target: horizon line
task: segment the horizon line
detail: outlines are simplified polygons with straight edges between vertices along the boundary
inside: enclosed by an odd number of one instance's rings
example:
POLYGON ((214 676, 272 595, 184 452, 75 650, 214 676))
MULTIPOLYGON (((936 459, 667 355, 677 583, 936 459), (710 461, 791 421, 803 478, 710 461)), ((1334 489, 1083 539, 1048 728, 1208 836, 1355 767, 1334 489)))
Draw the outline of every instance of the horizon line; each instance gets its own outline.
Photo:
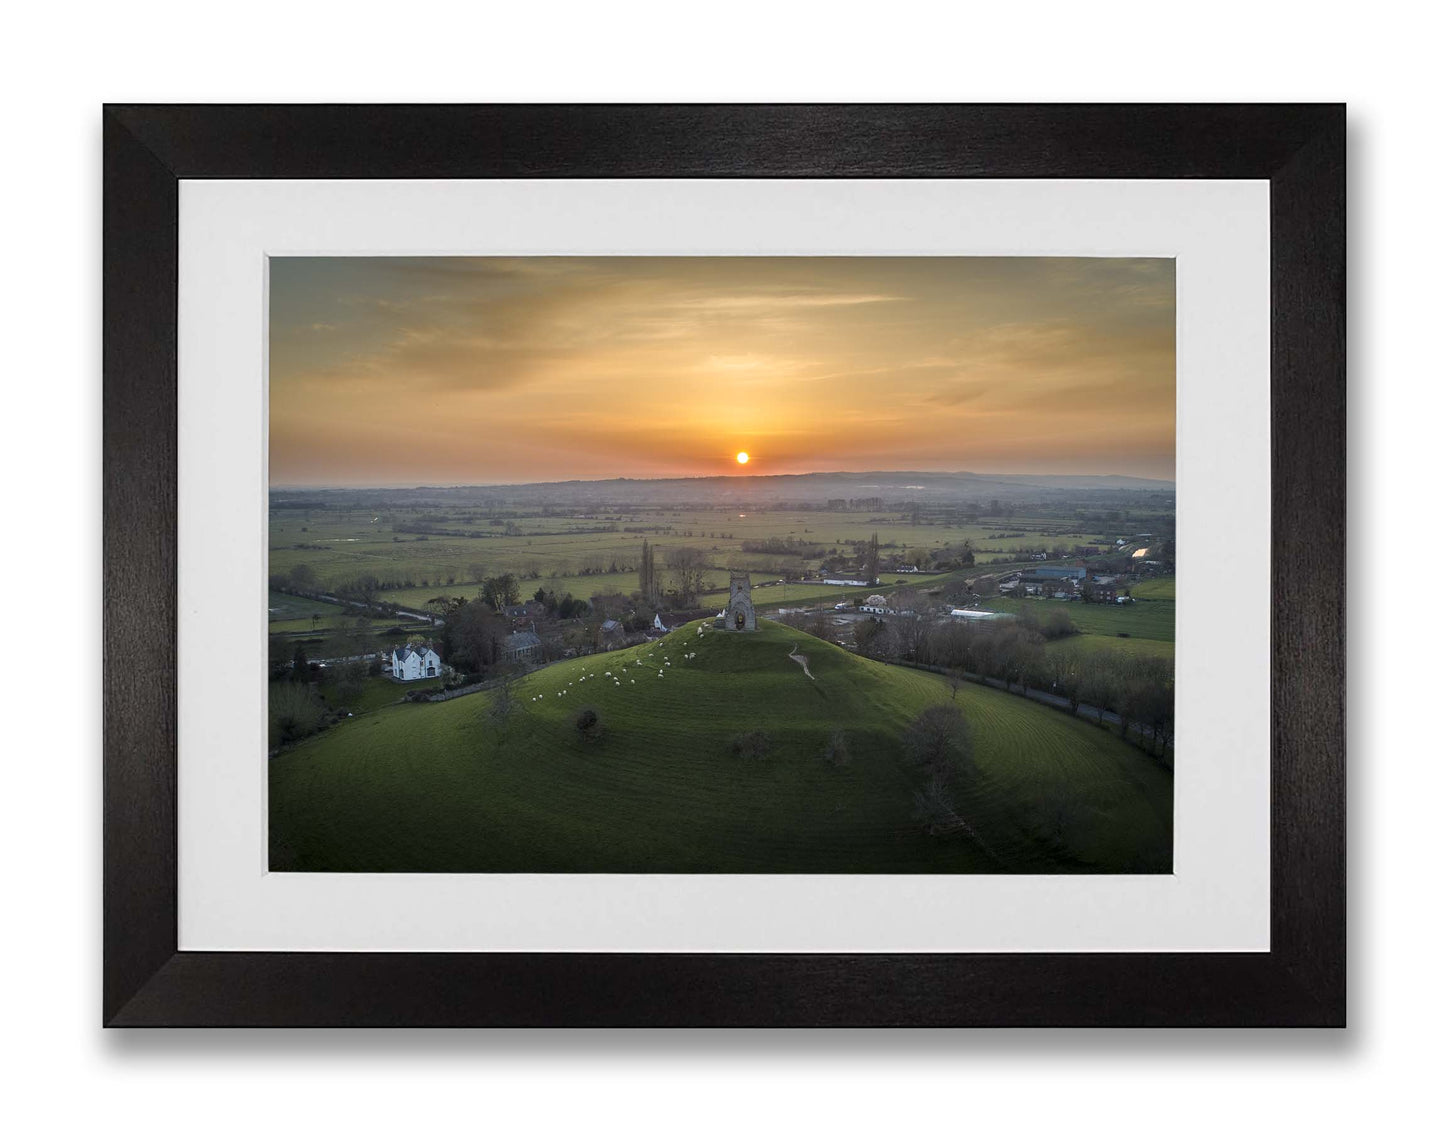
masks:
POLYGON ((429 489, 502 488, 529 486, 595 484, 614 482, 644 483, 717 481, 738 482, 829 476, 909 475, 920 476, 953 476, 964 475, 981 478, 1119 478, 1177 487, 1177 479, 1161 478, 1118 472, 1036 472, 956 470, 855 470, 809 471, 801 473, 755 474, 668 475, 651 477, 626 475, 590 478, 585 477, 527 481, 471 481, 457 482, 415 481, 411 482, 307 483, 268 484, 268 490, 429 489))

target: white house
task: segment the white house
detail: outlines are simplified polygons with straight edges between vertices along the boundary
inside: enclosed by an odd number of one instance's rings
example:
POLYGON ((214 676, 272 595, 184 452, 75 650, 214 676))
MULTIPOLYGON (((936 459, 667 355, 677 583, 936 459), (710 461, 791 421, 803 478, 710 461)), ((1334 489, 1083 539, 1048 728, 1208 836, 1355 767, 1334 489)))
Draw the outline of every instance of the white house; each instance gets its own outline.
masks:
POLYGON ((429 646, 414 647, 409 646, 393 651, 390 656, 391 675, 398 680, 407 681, 440 676, 443 664, 439 655, 429 646))

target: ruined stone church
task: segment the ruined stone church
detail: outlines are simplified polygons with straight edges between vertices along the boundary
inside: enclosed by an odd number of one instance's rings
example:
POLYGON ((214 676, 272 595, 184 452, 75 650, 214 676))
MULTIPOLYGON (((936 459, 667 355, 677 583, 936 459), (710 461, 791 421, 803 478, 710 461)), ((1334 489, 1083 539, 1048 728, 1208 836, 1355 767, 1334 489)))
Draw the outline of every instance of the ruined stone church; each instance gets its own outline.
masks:
POLYGON ((729 591, 729 599, 723 618, 724 629, 731 631, 755 631, 757 627, 755 614, 750 594, 751 588, 749 573, 743 572, 734 572, 730 574, 729 591))

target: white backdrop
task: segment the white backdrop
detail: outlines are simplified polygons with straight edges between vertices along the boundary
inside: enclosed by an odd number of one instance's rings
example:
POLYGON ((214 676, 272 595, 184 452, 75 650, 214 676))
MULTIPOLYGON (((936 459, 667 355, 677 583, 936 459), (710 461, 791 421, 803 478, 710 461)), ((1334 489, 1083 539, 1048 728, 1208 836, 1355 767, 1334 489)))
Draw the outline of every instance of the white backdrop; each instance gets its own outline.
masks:
POLYGON ((529 18, 523 5, 256 2, 237 9, 141 1, 97 10, 29 5, 7 14, 6 118, 7 390, 0 451, 19 551, 0 552, 0 575, 17 606, 1 659, 10 691, 3 723, 9 807, 1 824, 13 911, 5 933, 7 1105, 14 1114, 112 1124, 400 1123, 484 1115, 497 1120, 734 1124, 741 1119, 879 1123, 955 1115, 977 1121, 1089 1124, 1158 1117, 1175 1127, 1283 1120, 1317 1123, 1388 1121, 1434 1101, 1440 995, 1438 898, 1438 815, 1442 773, 1432 695, 1413 686, 1436 662, 1438 639, 1417 613, 1398 615, 1375 582, 1380 546, 1400 541, 1421 554, 1439 546, 1425 514, 1437 508, 1439 269, 1437 44, 1413 3, 1379 2, 1339 20, 1326 9, 1221 0, 1205 8, 1136 1, 1101 7, 1042 0, 1023 9, 936 4, 710 5, 552 3, 529 18), (117 101, 424 100, 1335 100, 1350 99, 1351 348, 1350 1031, 534 1033, 269 1031, 104 1033, 99 1029, 99 636, 100 102, 117 101), (55 637, 69 656, 65 677, 37 678, 20 641, 55 637), (41 560, 25 544, 24 529, 55 528, 55 548, 41 560))

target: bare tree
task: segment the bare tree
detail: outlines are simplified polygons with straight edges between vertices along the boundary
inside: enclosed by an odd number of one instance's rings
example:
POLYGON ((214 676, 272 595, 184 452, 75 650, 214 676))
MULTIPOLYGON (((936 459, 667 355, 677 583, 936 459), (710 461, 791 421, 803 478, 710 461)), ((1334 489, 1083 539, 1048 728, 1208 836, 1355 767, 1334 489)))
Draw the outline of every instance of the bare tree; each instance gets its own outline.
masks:
POLYGON ((708 568, 708 557, 702 549, 684 547, 672 550, 667 557, 667 563, 675 581, 682 604, 690 606, 694 604, 701 590, 702 584, 708 568))
POLYGON ((973 746, 968 724, 960 710, 951 705, 935 705, 926 709, 909 725, 904 738, 912 760, 923 768, 930 778, 945 780, 951 777, 956 767, 971 764, 973 746))
POLYGON ((962 828, 961 820, 956 812, 946 784, 940 779, 935 777, 929 779, 922 789, 914 792, 914 818, 922 823, 925 832, 931 835, 950 833, 962 828))

